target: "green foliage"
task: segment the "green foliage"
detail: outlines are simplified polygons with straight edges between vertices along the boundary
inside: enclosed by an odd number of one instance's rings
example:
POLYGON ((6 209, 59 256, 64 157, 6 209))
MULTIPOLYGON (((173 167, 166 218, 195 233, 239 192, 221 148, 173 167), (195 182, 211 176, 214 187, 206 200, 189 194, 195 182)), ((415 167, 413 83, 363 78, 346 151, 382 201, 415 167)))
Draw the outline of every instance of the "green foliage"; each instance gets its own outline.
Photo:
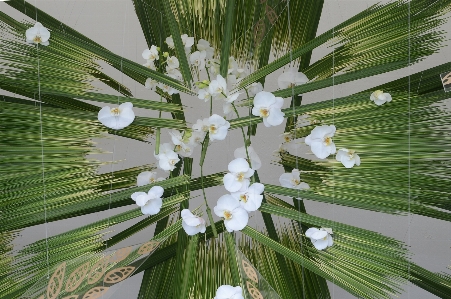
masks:
MULTIPOLYGON (((2 298, 16 299, 46 275, 48 267, 96 253, 115 245, 155 223, 154 239, 165 240, 150 258, 137 261, 137 273, 144 271, 139 298, 212 298, 220 284, 245 285, 238 269, 240 261, 235 251, 236 244, 282 298, 330 298, 326 278, 359 298, 388 298, 402 292, 401 285, 408 281, 442 298, 451 298, 450 275, 433 273, 410 262, 408 249, 402 242, 373 232, 308 214, 299 198, 392 214, 412 213, 449 221, 451 208, 449 198, 450 124, 451 114, 440 106, 449 95, 444 92, 437 74, 451 69, 451 62, 342 98, 303 105, 297 95, 407 67, 438 51, 444 38, 438 28, 445 23, 444 15, 451 10, 451 0, 404 0, 374 5, 332 29, 315 37, 324 1, 289 1, 290 10, 285 1, 239 1, 231 0, 203 1, 199 0, 163 1, 132 0, 148 46, 157 45, 161 51, 170 51, 163 40, 172 34, 184 83, 119 56, 25 1, 11 0, 7 4, 34 19, 35 13, 52 34, 50 47, 31 46, 24 43, 23 36, 30 23, 17 21, 0 11, 0 61, 0 89, 16 94, 1 98, 0 149, 0 293, 2 298), (147 143, 155 128, 186 129, 182 100, 179 94, 169 95, 157 88, 157 92, 167 103, 134 98, 129 89, 103 72, 98 61, 103 61, 142 85, 149 77, 189 95, 197 94, 191 89, 192 75, 181 39, 181 33, 210 41, 221 57, 221 74, 226 77, 230 55, 242 63, 248 61, 254 72, 239 83, 242 88, 260 80, 278 69, 300 60, 300 68, 311 80, 306 84, 274 92, 276 96, 293 97, 291 107, 283 110, 288 121, 285 131, 295 138, 306 137, 317 124, 333 124, 338 128, 334 139, 338 148, 347 147, 357 150, 363 164, 350 170, 338 166, 334 159, 315 161, 280 152, 280 163, 288 172, 295 168, 305 171, 300 176, 312 189, 303 191, 265 184, 265 199, 260 209, 266 226, 261 232, 249 227, 242 230, 243 237, 225 232, 222 220, 209 226, 204 234, 188 237, 182 229, 181 210, 188 207, 191 191, 222 185, 223 172, 197 178, 191 177, 193 159, 185 158, 165 181, 140 187, 135 186, 137 173, 154 168, 148 165, 102 174, 96 173, 100 162, 86 158, 101 151, 94 146, 93 138, 121 136, 147 143), (11 244, 20 230, 36 225, 131 205, 132 192, 146 191, 155 184, 165 188, 162 210, 156 215, 145 217, 126 229, 113 233, 114 225, 143 216, 136 207, 28 245, 16 252, 11 244), (137 117, 132 125, 120 131, 108 130, 96 120, 99 107, 84 101, 96 101, 99 105, 132 102, 135 107, 172 113, 173 119, 137 117), (310 227, 331 227, 335 245, 324 251, 315 250, 304 231, 310 227), (376 106, 368 98, 376 88, 390 93, 394 99, 388 105, 376 106), (311 51, 323 45, 332 46, 334 51, 310 65, 311 51), (106 94, 92 86, 100 81, 120 95, 106 94), (276 226, 272 217, 291 219, 290 224, 276 226), (300 126, 295 118, 307 114, 310 125, 300 126), (295 206, 277 198, 275 194, 295 198, 295 206), (256 28, 266 28, 260 40, 255 40, 256 28), (269 10, 275 14, 274 21, 266 16, 269 10), (270 53, 277 58, 269 63, 270 53)), ((230 120, 231 129, 247 127, 254 136, 260 117, 248 116, 230 120)), ((253 105, 248 98, 244 105, 253 105)))

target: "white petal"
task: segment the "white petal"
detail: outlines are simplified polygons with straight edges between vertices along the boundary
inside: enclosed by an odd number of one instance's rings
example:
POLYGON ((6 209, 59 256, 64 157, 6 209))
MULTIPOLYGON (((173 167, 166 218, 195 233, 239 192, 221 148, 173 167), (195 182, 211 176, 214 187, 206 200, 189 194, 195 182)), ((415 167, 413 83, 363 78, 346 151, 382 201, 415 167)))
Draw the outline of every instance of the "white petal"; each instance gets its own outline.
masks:
POLYGON ((254 183, 249 187, 248 192, 250 194, 258 195, 263 193, 264 191, 264 185, 260 183, 254 183))
POLYGON ((137 197, 141 195, 147 195, 147 193, 143 192, 134 192, 131 196, 131 197, 135 202, 137 198, 137 197))
POLYGON ((272 126, 277 126, 281 124, 284 120, 284 114, 281 110, 276 108, 271 108, 273 109, 270 109, 269 115, 267 118, 267 122, 272 126))
POLYGON ((153 187, 149 190, 148 195, 153 196, 155 197, 153 198, 159 198, 163 196, 164 190, 161 186, 155 186, 153 187))
POLYGON ((355 160, 355 164, 356 166, 360 166, 360 157, 356 154, 354 154, 355 160))
MULTIPOLYGON (((260 107, 268 107, 276 103, 276 99, 274 95, 272 93, 264 91, 260 91, 254 98, 254 109, 256 106, 259 110, 260 107)), ((258 115, 259 117, 259 112, 258 115)))
POLYGON ((332 246, 334 242, 333 241, 333 237, 329 235, 327 239, 328 243, 328 247, 331 247, 332 246))
POLYGON ((319 229, 312 227, 313 228, 309 228, 305 233, 305 236, 309 238, 310 238, 312 234, 319 231, 319 229))
POLYGON ((143 207, 150 199, 150 197, 146 194, 142 195, 140 195, 136 197, 136 204, 141 207, 143 207))
POLYGON ((344 157, 341 161, 342 163, 345 167, 346 168, 352 168, 355 164, 355 159, 349 159, 348 157, 344 157))
POLYGON ((157 198, 148 201, 145 206, 141 207, 141 210, 143 214, 149 215, 153 215, 157 214, 160 210, 162 205, 162 201, 161 198, 157 198))
POLYGON ((279 177, 279 181, 282 187, 291 188, 293 188, 292 178, 292 174, 288 173, 284 173, 279 177))
POLYGON ((231 103, 225 102, 223 105, 223 111, 225 115, 229 114, 229 113, 233 112, 233 107, 231 103))
POLYGON ((384 93, 382 94, 384 97, 386 102, 390 102, 392 100, 392 96, 388 93, 384 93))
POLYGON ((229 194, 227 194, 222 196, 218 199, 217 204, 214 208, 214 211, 217 216, 221 217, 225 216, 223 214, 224 209, 225 210, 233 211, 234 209, 240 207, 240 203, 238 199, 235 198, 229 194))
POLYGON ((38 33, 38 28, 34 27, 30 27, 32 28, 27 29, 25 35, 26 35, 26 39, 33 42, 34 37, 35 38, 38 33))
POLYGON ((249 218, 248 212, 244 209, 240 207, 239 208, 235 208, 232 212, 232 218, 229 220, 224 220, 224 224, 229 232, 231 230, 233 231, 237 231, 241 230, 247 225, 249 218))
POLYGON ((307 183, 303 182, 301 182, 301 183, 297 185, 296 189, 305 190, 310 189, 310 187, 307 183))
POLYGON ((200 230, 197 226, 193 226, 189 225, 183 219, 182 224, 182 226, 184 230, 187 234, 188 235, 193 236, 191 235, 195 235, 200 232, 200 230))
POLYGON ((315 142, 311 142, 311 149, 312 151, 315 155, 317 157, 320 159, 324 159, 328 157, 330 155, 331 151, 329 147, 325 145, 324 144, 322 141, 313 141, 315 142))
POLYGON ((241 189, 242 185, 242 183, 236 180, 236 178, 233 174, 229 173, 225 175, 223 179, 224 186, 228 192, 235 192, 241 189))
POLYGON ((280 97, 276 97, 275 99, 276 101, 272 106, 271 104, 271 108, 274 108, 281 109, 284 103, 284 99, 280 97))
POLYGON ((228 165, 228 170, 233 173, 247 172, 249 169, 249 163, 243 158, 239 158, 232 160, 228 165))
POLYGON ((326 231, 321 230, 317 231, 312 234, 310 238, 313 239, 317 239, 317 240, 325 238, 328 234, 327 231, 326 231))
POLYGON ((314 247, 319 250, 323 250, 323 249, 327 248, 328 244, 328 240, 324 240, 323 239, 319 240, 315 240, 317 241, 312 240, 314 247))

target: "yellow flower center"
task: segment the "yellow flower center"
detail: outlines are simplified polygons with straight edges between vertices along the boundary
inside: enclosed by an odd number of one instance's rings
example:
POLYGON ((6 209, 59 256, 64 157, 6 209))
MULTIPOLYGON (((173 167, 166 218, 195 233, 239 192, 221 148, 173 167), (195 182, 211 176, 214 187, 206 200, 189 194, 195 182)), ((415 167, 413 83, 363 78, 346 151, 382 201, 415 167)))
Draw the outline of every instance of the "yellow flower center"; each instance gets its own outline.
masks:
POLYGON ((228 220, 232 219, 232 213, 230 211, 226 210, 225 212, 224 210, 224 217, 227 221, 228 220))
POLYGON ((290 136, 284 136, 285 143, 286 142, 290 142, 291 140, 290 136))
POLYGON ((181 148, 182 150, 181 145, 176 145, 175 148, 175 152, 177 152, 181 150, 181 148))
POLYGON ((211 134, 216 134, 217 129, 215 125, 210 125, 209 130, 211 134))
POLYGON ((206 125, 203 125, 202 127, 202 131, 207 132, 209 129, 210 128, 206 125))
POLYGON ((354 150, 353 150, 349 150, 348 155, 351 160, 354 156, 355 152, 354 150))
POLYGON ((155 178, 151 177, 149 180, 150 183, 154 183, 156 181, 155 178))
POLYGON ((332 143, 332 138, 330 137, 326 137, 324 140, 324 144, 328 146, 332 143))
POLYGON ((243 195, 240 195, 240 200, 244 202, 245 203, 246 203, 248 199, 246 195, 245 194, 241 194, 243 195))
POLYGON ((42 41, 41 37, 38 35, 34 37, 33 41, 36 43, 41 43, 42 41))
POLYGON ((115 108, 111 109, 111 114, 115 116, 117 116, 121 113, 120 112, 119 108, 115 108))
POLYGON ((242 181, 245 179, 245 174, 241 172, 237 174, 237 180, 241 182, 242 181))
POLYGON ((296 179, 292 179, 291 182, 292 180, 293 185, 299 185, 300 184, 300 180, 296 179))
POLYGON ((269 114, 269 109, 265 108, 261 108, 260 111, 260 116, 263 117, 268 117, 270 113, 269 114))
POLYGON ((169 161, 170 166, 171 165, 175 165, 177 163, 176 160, 172 159, 170 160, 169 161))
POLYGON ((379 90, 377 90, 372 94, 377 98, 384 93, 382 92, 384 91, 379 90))
POLYGON ((294 83, 290 83, 288 86, 288 88, 291 88, 295 86, 295 84, 294 83))

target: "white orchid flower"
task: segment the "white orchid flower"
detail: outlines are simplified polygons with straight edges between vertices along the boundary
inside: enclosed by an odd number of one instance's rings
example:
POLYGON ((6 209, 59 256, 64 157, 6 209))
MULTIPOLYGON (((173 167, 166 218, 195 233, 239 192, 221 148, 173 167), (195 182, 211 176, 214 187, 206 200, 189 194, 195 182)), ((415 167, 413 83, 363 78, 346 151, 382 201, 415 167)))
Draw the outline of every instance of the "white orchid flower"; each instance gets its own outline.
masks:
POLYGON ((227 191, 232 192, 242 191, 246 190, 250 182, 249 178, 254 174, 254 169, 250 168, 249 164, 244 158, 238 158, 231 161, 228 165, 228 169, 230 173, 228 173, 224 176, 223 181, 225 187, 227 191))
POLYGON ((220 61, 217 59, 209 59, 206 63, 207 67, 210 69, 210 72, 212 76, 218 75, 220 72, 220 61))
POLYGON ((147 60, 150 61, 159 60, 159 56, 157 47, 154 45, 152 45, 150 49, 145 49, 142 54, 142 57, 147 60))
POLYGON ((183 142, 180 144, 175 146, 175 152, 176 152, 182 156, 184 157, 188 157, 192 155, 193 151, 193 146, 190 144, 183 142))
POLYGON ((333 142, 332 138, 335 134, 336 128, 334 125, 324 125, 322 126, 317 126, 312 130, 310 135, 305 138, 305 143, 311 147, 313 154, 320 159, 325 159, 331 154, 335 154, 336 150, 336 146, 333 142))
POLYGON ((264 125, 267 127, 280 125, 284 120, 284 113, 280 110, 283 105, 283 98, 279 97, 275 97, 272 93, 264 91, 260 91, 254 98, 254 106, 252 109, 252 114, 255 116, 259 116, 263 118, 264 125))
POLYGON ((248 89, 249 96, 252 97, 259 93, 259 92, 263 91, 263 87, 261 83, 259 82, 253 82, 248 89))
POLYGON ((182 34, 184 35, 181 35, 182 42, 185 48, 186 48, 190 49, 194 44, 194 37, 190 37, 186 34, 182 34))
POLYGON ((206 102, 210 100, 212 96, 211 95, 209 91, 209 88, 203 88, 205 89, 200 89, 198 93, 198 98, 205 101, 206 102))
POLYGON ((161 197, 163 196, 164 189, 159 186, 155 186, 150 189, 148 193, 142 192, 136 192, 131 195, 131 197, 141 209, 142 213, 146 215, 153 215, 157 214, 160 210, 162 206, 162 201, 161 197))
POLYGON ((36 22, 34 26, 26 30, 25 34, 26 38, 26 42, 30 43, 39 44, 46 46, 50 45, 49 44, 50 33, 48 29, 43 26, 40 22, 36 22))
POLYGON ((148 60, 145 64, 142 65, 148 68, 154 70, 156 70, 156 67, 153 61, 148 60))
POLYGON ((160 144, 159 150, 159 154, 157 156, 154 152, 154 156, 158 161, 159 159, 159 155, 162 154, 166 154, 174 150, 172 144, 168 143, 162 143, 164 144, 160 144))
POLYGON ((189 143, 195 146, 195 145, 199 145, 203 140, 205 136, 205 132, 193 131, 190 138, 189 139, 189 143))
POLYGON ((239 200, 235 198, 231 195, 227 194, 222 196, 218 199, 217 204, 214 208, 214 211, 217 216, 224 218, 224 224, 228 232, 237 231, 241 230, 247 225, 249 217, 248 213, 245 209, 241 207, 239 200))
POLYGON ((171 151, 164 153, 160 153, 158 156, 159 166, 160 168, 166 171, 171 171, 175 169, 175 166, 180 160, 177 154, 173 151, 171 151))
POLYGON ((199 51, 205 51, 206 53, 206 59, 210 59, 213 58, 214 52, 214 48, 209 45, 211 44, 207 41, 203 39, 201 39, 198 41, 197 48, 199 51))
POLYGON ((165 40, 165 41, 169 48, 174 49, 175 47, 174 42, 172 36, 172 35, 168 37, 165 40))
POLYGON ((177 57, 173 56, 169 56, 167 59, 167 67, 171 69, 174 69, 179 68, 179 59, 178 61, 177 57))
POLYGON ((231 124, 222 117, 216 114, 213 114, 213 115, 209 117, 208 121, 209 127, 208 125, 209 138, 211 141, 218 140, 223 140, 226 138, 228 130, 231 124))
MULTIPOLYGON (((170 95, 180 93, 174 88, 173 88, 170 86, 163 83, 158 83, 158 87, 170 95)), ((175 79, 177 79, 176 77, 175 79)))
POLYGON ((217 79, 216 80, 212 80, 209 85, 209 92, 213 97, 214 95, 215 99, 224 98, 224 96, 227 92, 227 83, 225 79, 220 75, 217 75, 217 79))
POLYGON ((226 98, 224 98, 223 109, 224 114, 226 115, 232 112, 233 110, 233 108, 232 103, 239 97, 240 93, 235 93, 230 95, 229 96, 228 94, 226 98))
MULTIPOLYGON (((261 168, 262 164, 261 160, 252 146, 249 146, 247 150, 251 164, 252 169, 257 170, 261 168)), ((237 148, 234 152, 234 157, 236 158, 240 158, 247 159, 246 150, 244 146, 243 147, 237 148)))
POLYGON ((260 183, 255 183, 251 185, 244 191, 234 192, 230 193, 233 197, 240 201, 241 206, 247 211, 250 212, 256 211, 261 205, 263 199, 263 195, 261 195, 264 191, 264 185, 260 183))
POLYGON ((158 87, 159 82, 151 78, 148 78, 145 83, 145 88, 153 90, 157 85, 158 87))
POLYGON ((359 166, 360 164, 360 158, 355 152, 355 150, 351 150, 344 148, 343 148, 338 151, 336 156, 336 160, 340 162, 347 168, 352 168, 354 165, 359 166))
POLYGON ((168 76, 177 80, 180 80, 182 78, 182 74, 181 73, 178 69, 174 68, 170 68, 169 66, 166 66, 166 73, 168 76))
POLYGON ((388 93, 384 93, 384 92, 380 90, 377 90, 371 94, 370 99, 372 102, 373 100, 375 104, 379 106, 387 102, 390 102, 392 99, 391 95, 388 93))
POLYGON ((181 212, 182 222, 182 226, 186 233, 191 236, 196 234, 199 233, 204 233, 206 230, 206 223, 204 219, 193 214, 191 212, 189 209, 183 209, 181 212))
POLYGON ((228 285, 222 285, 217 289, 215 298, 213 299, 244 299, 244 298, 242 294, 242 288, 239 286, 235 287, 228 285))
POLYGON ((333 239, 331 235, 332 233, 332 229, 328 228, 323 228, 319 229, 315 228, 309 228, 305 233, 306 237, 310 238, 314 246, 317 250, 322 250, 332 246, 333 244, 333 239))
POLYGON ((135 115, 132 109, 133 108, 133 104, 129 102, 126 102, 115 108, 111 108, 108 106, 103 107, 98 114, 98 120, 104 125, 109 128, 117 130, 125 128, 129 125, 134 121, 135 115))
POLYGON ((286 72, 282 73, 278 78, 278 85, 280 89, 284 89, 289 88, 303 84, 304 84, 309 81, 309 80, 306 75, 301 72, 298 72, 295 68, 291 68, 286 72))
POLYGON ((199 119, 196 122, 196 124, 193 124, 192 128, 194 132, 203 132, 204 134, 207 132, 209 132, 209 127, 210 125, 209 118, 204 118, 203 120, 199 119))
POLYGON ((141 172, 137 177, 137 186, 143 186, 148 184, 152 184, 156 182, 165 180, 163 177, 157 178, 157 173, 155 172, 147 171, 143 171, 145 172, 141 172))
POLYGON ((280 176, 279 181, 282 187, 283 187, 302 190, 306 190, 310 188, 308 184, 304 182, 301 181, 300 175, 300 171, 297 169, 293 169, 291 173, 284 173, 280 176))
POLYGON ((202 70, 205 68, 205 64, 206 52, 204 51, 194 51, 190 56, 190 63, 198 68, 198 70, 202 70))

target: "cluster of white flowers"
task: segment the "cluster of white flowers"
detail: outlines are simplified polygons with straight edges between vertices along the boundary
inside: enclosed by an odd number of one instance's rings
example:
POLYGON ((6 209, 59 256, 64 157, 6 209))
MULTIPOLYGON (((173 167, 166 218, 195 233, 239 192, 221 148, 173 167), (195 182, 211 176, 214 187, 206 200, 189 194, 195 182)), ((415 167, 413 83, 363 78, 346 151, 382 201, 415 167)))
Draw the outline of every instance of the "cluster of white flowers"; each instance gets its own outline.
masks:
POLYGON ((260 183, 256 183, 250 184, 250 180, 256 170, 261 167, 261 163, 260 159, 253 148, 249 146, 247 151, 253 168, 252 169, 246 159, 246 150, 244 147, 236 149, 234 154, 236 159, 232 160, 228 165, 229 172, 223 178, 224 185, 229 194, 224 195, 219 198, 217 204, 213 209, 216 215, 224 219, 224 225, 229 232, 242 230, 247 225, 249 218, 248 213, 255 211, 260 207, 263 199, 264 185, 260 183))
POLYGON ((331 228, 309 228, 305 233, 306 237, 310 238, 315 248, 319 250, 322 250, 332 246, 333 244, 333 239, 332 235, 333 233, 331 228))

